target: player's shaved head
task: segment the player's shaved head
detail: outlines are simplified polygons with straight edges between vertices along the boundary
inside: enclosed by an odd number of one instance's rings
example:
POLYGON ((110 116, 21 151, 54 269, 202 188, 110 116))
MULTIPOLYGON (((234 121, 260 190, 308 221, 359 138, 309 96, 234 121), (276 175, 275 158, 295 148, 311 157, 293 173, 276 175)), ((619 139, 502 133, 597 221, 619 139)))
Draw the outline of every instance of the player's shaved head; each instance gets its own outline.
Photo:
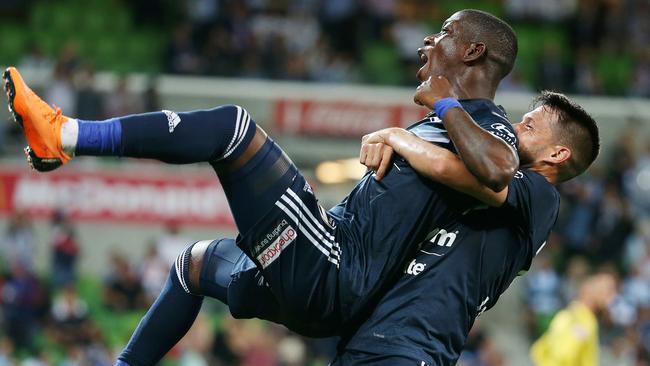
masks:
POLYGON ((468 42, 477 42, 484 43, 486 47, 486 59, 496 74, 500 79, 504 78, 512 70, 518 51, 518 42, 514 31, 511 26, 499 18, 493 15, 483 11, 471 9, 466 9, 459 12, 463 18, 463 22, 464 36, 468 42))
POLYGON ((555 140, 560 145, 568 147, 571 151, 571 157, 563 164, 559 168, 558 177, 560 182, 568 180, 584 172, 593 162, 597 158, 600 148, 599 131, 595 120, 579 105, 564 95, 559 93, 543 91, 541 95, 535 99, 534 104, 548 109, 557 115, 557 119, 552 128, 555 140))

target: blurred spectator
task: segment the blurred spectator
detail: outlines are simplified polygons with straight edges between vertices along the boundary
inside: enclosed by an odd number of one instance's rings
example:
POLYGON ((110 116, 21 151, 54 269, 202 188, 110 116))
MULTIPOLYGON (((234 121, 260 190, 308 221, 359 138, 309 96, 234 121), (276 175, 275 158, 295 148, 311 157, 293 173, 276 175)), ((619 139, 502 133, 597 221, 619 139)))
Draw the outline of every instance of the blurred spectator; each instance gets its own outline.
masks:
POLYGON ((145 256, 140 262, 140 272, 142 280, 142 284, 146 293, 149 302, 153 302, 159 294, 165 282, 170 270, 170 264, 165 261, 160 255, 157 246, 153 243, 148 246, 145 256))
POLYGON ((359 10, 357 1, 353 0, 331 0, 321 2, 318 13, 321 26, 324 32, 328 37, 332 44, 333 48, 337 51, 350 54, 355 54, 358 49, 358 40, 356 36, 358 33, 358 19, 356 15, 359 10))
POLYGON ((562 91, 567 89, 567 81, 570 80, 568 69, 565 65, 563 58, 562 51, 557 43, 548 40, 543 46, 544 49, 542 59, 540 60, 537 84, 541 89, 548 90, 562 91))
POLYGON ((616 280, 611 274, 598 274, 587 279, 581 285, 576 297, 572 301, 568 307, 558 313, 553 319, 546 333, 535 342, 531 349, 531 356, 536 366, 551 366, 564 365, 589 366, 597 364, 599 355, 598 337, 599 331, 596 317, 609 307, 616 295, 616 280))
POLYGON ((18 64, 19 68, 31 68, 47 70, 51 71, 54 65, 52 58, 48 57, 43 50, 37 43, 31 42, 26 48, 27 51, 21 60, 18 64))
POLYGON ((176 222, 170 221, 166 223, 164 228, 165 232, 164 235, 159 238, 156 244, 158 253, 167 265, 169 269, 180 253, 192 243, 192 241, 181 234, 180 229, 180 225, 176 222))
POLYGON ((569 17, 575 10, 577 4, 577 0, 553 0, 542 2, 523 0, 506 0, 504 6, 509 16, 519 20, 545 21, 550 22, 559 22, 569 17))
POLYGON ((95 71, 94 67, 90 65, 86 65, 83 69, 78 72, 76 77, 77 95, 77 110, 75 116, 80 119, 87 120, 100 120, 106 117, 104 110, 104 102, 103 95, 95 89, 95 71))
POLYGON ((650 217, 650 138, 645 143, 640 155, 634 165, 626 174, 624 180, 625 191, 635 212, 639 217, 650 217))
POLYGON ((29 356, 27 358, 23 359, 20 365, 23 366, 49 366, 53 364, 50 358, 43 350, 40 350, 29 356))
POLYGON ((526 298, 529 308, 531 312, 529 322, 531 329, 531 334, 537 335, 540 331, 544 329, 553 316, 561 307, 563 303, 561 296, 561 279, 554 270, 551 261, 542 251, 536 258, 533 264, 533 269, 526 275, 526 283, 527 287, 526 298))
POLYGON ((480 320, 474 323, 474 325, 469 333, 466 345, 458 361, 457 366, 502 366, 506 365, 504 355, 495 344, 494 340, 490 338, 486 332, 482 329, 480 320))
POLYGON ((38 321, 46 301, 46 296, 35 275, 29 271, 29 269, 20 262, 15 262, 11 264, 11 269, 6 281, 0 290, 0 298, 5 332, 15 346, 20 350, 34 352, 34 341, 39 325, 38 321))
POLYGON ((611 245, 617 242, 621 243, 623 238, 628 237, 632 232, 634 228, 630 206, 618 189, 616 185, 610 183, 605 185, 605 189, 600 203, 599 214, 595 224, 595 233, 596 239, 594 245, 595 254, 599 263, 611 262, 617 265, 621 264, 624 249, 624 245, 611 245))
POLYGON ((186 74, 197 73, 201 71, 203 67, 202 61, 194 44, 192 39, 191 28, 189 24, 185 23, 179 25, 174 29, 170 44, 168 45, 166 53, 166 65, 165 70, 170 73, 177 74, 186 74))
POLYGON ((562 186, 563 199, 561 203, 565 206, 564 213, 564 217, 560 220, 559 231, 562 235, 564 246, 564 250, 569 257, 575 255, 588 255, 590 252, 590 245, 593 240, 593 228, 602 193, 602 182, 591 176, 585 175, 568 182, 562 186))
POLYGON ((89 318, 88 306, 86 302, 78 296, 75 285, 69 284, 63 288, 59 295, 55 297, 51 309, 52 325, 51 330, 53 337, 57 342, 66 347, 82 344, 88 344, 99 338, 99 332, 95 326, 89 318))
POLYGON ((179 345, 182 349, 182 353, 179 362, 180 365, 187 366, 205 366, 215 364, 209 358, 209 354, 210 348, 213 342, 213 334, 208 324, 208 319, 205 313, 199 313, 196 320, 186 335, 179 343, 179 345))
POLYGON ((114 91, 109 94, 105 101, 105 111, 107 116, 123 116, 137 113, 142 111, 142 107, 139 103, 139 98, 135 98, 128 89, 128 77, 120 77, 118 80, 114 91))
POLYGON ((36 248, 35 236, 31 221, 28 215, 22 211, 17 211, 11 216, 3 238, 0 242, 0 260, 6 264, 20 262, 30 270, 33 268, 34 259, 36 248))
POLYGON ((147 82, 147 87, 143 95, 143 111, 158 111, 162 109, 161 106, 160 97, 158 93, 157 81, 154 77, 150 77, 147 82))
POLYGON ((141 280, 136 272, 126 258, 117 253, 112 253, 110 260, 110 271, 105 282, 104 295, 104 302, 107 308, 114 311, 129 311, 142 309, 146 307, 148 303, 141 280))
POLYGON ((54 69, 53 74, 53 79, 44 93, 44 100, 49 103, 55 105, 65 111, 77 111, 77 95, 73 83, 73 70, 64 63, 64 60, 59 60, 54 69))
POLYGON ((296 336, 288 336, 282 338, 279 342, 277 349, 278 349, 278 359, 280 364, 284 366, 300 366, 305 364, 307 360, 307 351, 306 346, 303 340, 296 336))
POLYGON ((4 336, 0 336, 0 366, 11 366, 14 364, 11 357, 14 350, 14 347, 12 342, 9 338, 4 336))
POLYGON ((562 296, 564 301, 567 302, 576 297, 579 287, 584 281, 590 272, 589 264, 585 257, 581 256, 573 256, 570 260, 567 267, 565 277, 562 286, 562 296))
POLYGON ((583 94, 601 94, 604 92, 600 76, 596 73, 595 64, 595 57, 593 53, 593 49, 586 48, 580 48, 576 53, 574 59, 574 72, 573 89, 577 92, 583 94))
POLYGON ((52 225, 51 246, 53 250, 52 259, 52 279, 54 287, 58 288, 75 281, 77 277, 76 272, 76 264, 79 256, 80 248, 73 224, 64 212, 59 210, 55 212, 52 221, 52 225))

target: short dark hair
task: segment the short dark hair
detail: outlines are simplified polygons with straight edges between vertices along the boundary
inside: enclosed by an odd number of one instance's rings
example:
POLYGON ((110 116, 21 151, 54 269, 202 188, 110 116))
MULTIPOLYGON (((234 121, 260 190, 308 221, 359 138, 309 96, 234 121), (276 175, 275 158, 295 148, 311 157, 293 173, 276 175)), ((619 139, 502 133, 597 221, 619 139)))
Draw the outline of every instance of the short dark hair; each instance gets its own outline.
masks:
POLYGON ((512 71, 518 51, 518 41, 514 31, 511 26, 501 19, 491 14, 484 11, 473 9, 466 9, 461 11, 468 21, 467 23, 463 23, 464 29, 468 30, 467 36, 469 41, 481 42, 485 44, 487 60, 492 62, 496 67, 497 74, 501 80, 512 71))
POLYGON ((541 95, 535 98, 533 102, 533 106, 540 106, 547 108, 556 113, 558 117, 557 121, 553 125, 553 131, 558 143, 568 147, 571 151, 571 157, 560 169, 558 176, 558 181, 560 182, 568 180, 583 173, 596 159, 600 150, 600 143, 598 126, 592 116, 573 100, 560 93, 548 91, 542 91, 541 95))

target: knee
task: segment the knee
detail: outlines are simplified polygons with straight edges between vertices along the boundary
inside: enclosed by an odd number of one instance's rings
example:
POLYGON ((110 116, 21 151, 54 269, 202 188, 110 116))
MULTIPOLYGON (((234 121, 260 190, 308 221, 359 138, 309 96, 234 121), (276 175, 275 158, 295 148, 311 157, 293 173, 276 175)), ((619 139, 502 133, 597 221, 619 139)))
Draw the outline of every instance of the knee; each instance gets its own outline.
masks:
POLYGON ((234 157, 239 155, 246 149, 257 129, 254 121, 246 109, 238 105, 225 105, 214 110, 215 116, 214 120, 221 121, 227 121, 228 127, 232 133, 228 144, 219 160, 226 159, 232 155, 234 157))
POLYGON ((203 240, 195 243, 186 248, 177 258, 174 265, 179 281, 186 292, 196 295, 203 295, 200 286, 200 275, 209 244, 213 241, 209 240, 203 240))

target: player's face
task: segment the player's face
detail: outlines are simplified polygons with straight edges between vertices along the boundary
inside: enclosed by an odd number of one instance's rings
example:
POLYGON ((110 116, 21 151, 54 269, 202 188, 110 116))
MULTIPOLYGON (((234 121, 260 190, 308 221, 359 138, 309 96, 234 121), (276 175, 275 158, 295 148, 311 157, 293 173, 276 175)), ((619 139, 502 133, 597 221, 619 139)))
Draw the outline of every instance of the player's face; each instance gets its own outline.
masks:
POLYGON ((451 80, 451 75, 454 66, 462 62, 463 45, 462 38, 463 31, 462 22, 462 13, 459 12, 454 14, 444 22, 439 33, 425 37, 424 42, 424 46, 418 49, 418 54, 423 65, 418 71, 416 75, 420 81, 424 81, 433 76, 443 75, 451 80))
POLYGON ((519 140, 519 150, 520 164, 523 166, 531 165, 544 159, 550 148, 554 146, 554 137, 552 128, 552 124, 557 120, 557 116, 554 112, 547 108, 540 106, 524 115, 521 122, 513 125, 519 140))

